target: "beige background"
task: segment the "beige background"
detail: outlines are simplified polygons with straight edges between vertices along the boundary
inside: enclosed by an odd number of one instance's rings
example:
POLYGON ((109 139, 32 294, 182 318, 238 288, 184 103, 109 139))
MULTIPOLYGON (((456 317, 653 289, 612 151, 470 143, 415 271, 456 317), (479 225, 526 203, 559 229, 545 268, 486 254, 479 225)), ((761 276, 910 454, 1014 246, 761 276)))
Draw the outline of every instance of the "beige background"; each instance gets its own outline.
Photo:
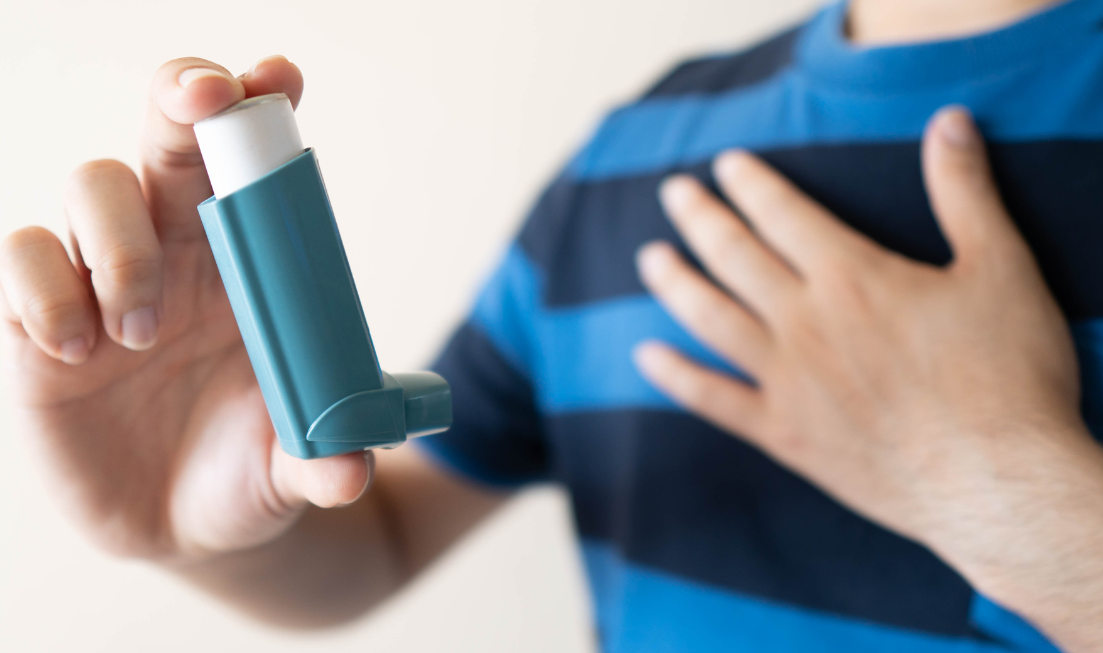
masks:
MULTIPOLYGON (((210 58, 240 73, 259 57, 280 52, 299 64, 308 79, 299 119, 305 141, 318 149, 370 325, 386 369, 411 369, 425 363, 463 313, 478 285, 516 227, 534 193, 608 108, 631 97, 676 59, 699 52, 738 47, 808 13, 816 0, 538 0, 264 1, 119 2, 0 0, 0 233, 34 222, 62 232, 59 192, 67 172, 86 159, 112 157, 134 164, 141 112, 150 75, 166 59, 188 55, 210 58), (403 283, 372 283, 389 275, 403 283)), ((29 461, 9 408, 2 406, 0 419, 0 651, 286 651, 592 651, 588 602, 565 499, 555 488, 539 488, 523 495, 392 603, 344 629, 325 633, 289 633, 256 626, 149 566, 107 558, 91 548, 55 513, 29 461)))

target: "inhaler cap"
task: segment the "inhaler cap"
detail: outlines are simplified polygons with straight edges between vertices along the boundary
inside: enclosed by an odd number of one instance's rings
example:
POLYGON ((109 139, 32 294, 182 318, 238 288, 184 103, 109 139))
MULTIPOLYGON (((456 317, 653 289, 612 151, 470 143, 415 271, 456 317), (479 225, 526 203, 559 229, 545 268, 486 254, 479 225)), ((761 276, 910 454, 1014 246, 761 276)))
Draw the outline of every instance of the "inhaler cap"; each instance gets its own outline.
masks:
POLYGON ((220 199, 258 180, 301 154, 304 149, 290 101, 285 94, 280 93, 253 97, 240 102, 211 117, 196 123, 194 129, 215 196, 220 199))

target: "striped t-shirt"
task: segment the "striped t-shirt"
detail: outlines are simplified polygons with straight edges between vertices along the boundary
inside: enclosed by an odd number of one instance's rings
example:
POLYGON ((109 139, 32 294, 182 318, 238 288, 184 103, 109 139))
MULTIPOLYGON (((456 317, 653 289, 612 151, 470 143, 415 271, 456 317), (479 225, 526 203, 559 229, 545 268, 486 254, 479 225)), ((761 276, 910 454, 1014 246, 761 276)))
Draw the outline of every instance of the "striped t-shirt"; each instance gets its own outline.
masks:
POLYGON ((807 23, 747 51, 692 61, 678 67, 639 100, 612 113, 541 198, 436 367, 454 387, 455 424, 451 432, 424 442, 432 456, 475 481, 500 485, 552 480, 570 492, 593 595, 600 641, 607 651, 802 651, 919 653, 1054 650, 1034 628, 975 592, 962 577, 923 547, 862 518, 750 446, 678 409, 637 374, 629 353, 640 340, 660 337, 705 362, 732 370, 675 324, 642 288, 632 260, 640 245, 657 237, 680 243, 657 201, 657 184, 672 172, 690 172, 713 186, 709 160, 729 147, 752 149, 841 217, 882 244, 922 261, 947 262, 951 253, 929 209, 920 174, 919 143, 925 123, 937 109, 952 102, 970 107, 991 144, 991 158, 1006 200, 1074 330, 1082 366, 1086 418, 1096 434, 1103 434, 1103 33, 1103 0, 1071 0, 995 32, 958 40, 878 48, 854 48, 844 38, 845 4, 830 5, 807 23))

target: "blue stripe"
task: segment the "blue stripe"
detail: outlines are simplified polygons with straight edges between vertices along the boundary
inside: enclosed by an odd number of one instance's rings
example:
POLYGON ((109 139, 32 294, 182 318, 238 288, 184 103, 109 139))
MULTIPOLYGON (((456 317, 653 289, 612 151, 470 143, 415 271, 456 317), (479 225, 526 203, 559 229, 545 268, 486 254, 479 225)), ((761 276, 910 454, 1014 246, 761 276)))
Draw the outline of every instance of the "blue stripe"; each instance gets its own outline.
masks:
POLYGON ((1002 28, 961 38, 858 48, 845 37, 848 0, 839 0, 825 9, 807 25, 796 54, 802 68, 819 80, 865 94, 884 91, 907 92, 934 85, 970 84, 1000 75, 1037 71, 1043 66, 1060 66, 1063 62, 1054 59, 1079 57, 1087 44, 1099 37, 1099 24, 1103 17, 1103 3, 1098 0, 1068 0, 1048 3, 1036 12, 1002 28))
POLYGON ((631 357, 633 347, 648 339, 658 339, 676 346, 683 352, 705 364, 735 374, 739 372, 704 347, 671 319, 667 313, 649 296, 633 296, 573 309, 545 311, 537 317, 537 337, 541 344, 539 381, 535 386, 543 408, 554 413, 625 407, 650 408, 674 407, 669 399, 657 392, 637 371, 631 357))
POLYGON ((970 620, 978 629, 1012 646, 1014 650, 1026 653, 1062 653, 1032 626, 1020 617, 996 604, 984 596, 976 595, 971 610, 970 620))
POLYGON ((590 540, 583 543, 583 554, 592 581, 597 619, 606 652, 647 651, 654 653, 681 651, 777 652, 816 651, 823 653, 858 653, 864 651, 903 653, 1006 653, 1009 649, 990 643, 904 630, 760 600, 747 596, 721 591, 626 562, 609 546, 590 540))
POLYGON ((543 276, 539 270, 531 264, 517 245, 513 244, 484 285, 475 303, 470 319, 489 339, 501 355, 522 374, 531 379, 533 352, 532 330, 534 316, 539 310, 541 293, 544 286, 543 276))
MULTIPOLYGON (((480 296, 471 319, 485 333, 502 355, 532 380, 539 407, 548 414, 640 408, 645 409, 676 409, 675 405, 646 382, 636 369, 631 356, 634 346, 647 339, 663 340, 704 364, 747 378, 737 369, 708 350, 672 320, 649 295, 636 295, 591 303, 575 307, 549 309, 542 304, 543 274, 517 245, 512 246, 480 296)), ((1103 433, 1103 320, 1089 320, 1076 323, 1073 332, 1081 357, 1086 415, 1094 432, 1103 433)))
POLYGON ((573 161, 570 173, 581 181, 639 174, 692 165, 732 147, 763 150, 823 144, 914 141, 920 138, 925 123, 938 108, 955 102, 972 108, 988 139, 1005 142, 1103 138, 1103 71, 1097 64, 1103 56, 1103 38, 1084 47, 1075 60, 1058 59, 1053 67, 1028 77, 1012 74, 977 80, 952 88, 913 89, 908 92, 865 94, 841 91, 819 86, 799 69, 791 66, 765 82, 715 96, 691 96, 646 100, 613 113, 601 126, 591 144, 573 161))
POLYGON ((548 310, 540 300, 544 277, 516 244, 508 252, 498 270, 485 287, 473 311, 472 320, 491 340, 497 349, 532 380, 540 408, 550 414, 622 408, 676 408, 672 402, 646 382, 636 369, 631 356, 634 347, 647 339, 662 339, 705 364, 741 376, 741 372, 705 348, 677 324, 650 296, 638 295, 573 308, 548 310))

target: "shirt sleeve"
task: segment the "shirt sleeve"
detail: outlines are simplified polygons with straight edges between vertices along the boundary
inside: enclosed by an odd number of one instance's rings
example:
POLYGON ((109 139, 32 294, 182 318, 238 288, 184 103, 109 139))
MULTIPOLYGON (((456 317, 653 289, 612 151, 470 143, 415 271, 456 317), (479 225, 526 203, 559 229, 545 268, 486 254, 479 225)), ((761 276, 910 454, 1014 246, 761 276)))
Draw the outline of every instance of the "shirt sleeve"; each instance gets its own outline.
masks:
POLYGON ((433 368, 447 380, 452 387, 453 425, 448 432, 414 441, 416 446, 445 467, 473 481, 495 486, 514 486, 549 479, 551 454, 543 432, 538 396, 540 374, 534 353, 540 345, 536 326, 544 284, 542 255, 533 252, 535 240, 546 245, 569 216, 573 184, 562 177, 541 196, 519 235, 480 292, 469 317, 451 337, 433 368))

